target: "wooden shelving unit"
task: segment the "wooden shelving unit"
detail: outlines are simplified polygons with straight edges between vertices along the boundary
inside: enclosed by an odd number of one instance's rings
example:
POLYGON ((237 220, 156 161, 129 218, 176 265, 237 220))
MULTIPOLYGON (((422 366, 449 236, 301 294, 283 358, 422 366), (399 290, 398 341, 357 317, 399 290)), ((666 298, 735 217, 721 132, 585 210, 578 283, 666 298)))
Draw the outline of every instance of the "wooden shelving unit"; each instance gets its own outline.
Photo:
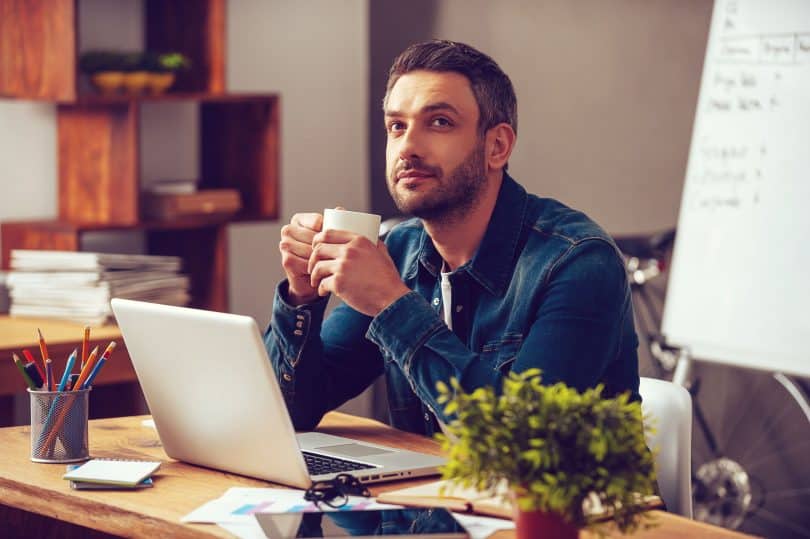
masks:
POLYGON ((144 4, 146 49, 180 51, 192 59, 192 70, 180 74, 171 92, 158 96, 105 96, 83 92, 78 69, 78 0, 0 0, 0 96, 54 102, 57 106, 58 168, 58 218, 47 221, 6 222, 0 225, 3 268, 8 268, 10 250, 18 248, 81 250, 83 234, 96 231, 143 230, 148 253, 177 255, 184 258, 184 271, 192 275, 192 305, 215 310, 227 310, 227 238, 224 226, 231 221, 267 220, 278 217, 279 129, 279 96, 262 94, 238 95, 225 93, 225 0, 146 0, 144 4), (196 102, 199 116, 199 189, 230 188, 240 191, 244 208, 234 216, 154 222, 141 218, 139 129, 140 108, 151 103, 196 102))

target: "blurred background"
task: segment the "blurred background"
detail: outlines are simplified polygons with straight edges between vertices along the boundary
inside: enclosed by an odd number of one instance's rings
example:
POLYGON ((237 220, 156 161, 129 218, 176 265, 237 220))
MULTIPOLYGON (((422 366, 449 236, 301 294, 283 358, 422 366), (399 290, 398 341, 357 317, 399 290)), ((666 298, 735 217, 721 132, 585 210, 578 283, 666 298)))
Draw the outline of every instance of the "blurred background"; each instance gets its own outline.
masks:
MULTIPOLYGON (((502 0, 496 3, 480 0, 234 0, 226 4, 225 78, 228 92, 277 93, 280 97, 280 208, 278 221, 233 224, 228 227, 229 311, 253 316, 262 328, 267 324, 275 286, 283 275, 277 246, 280 228, 297 212, 317 211, 338 205, 355 210, 370 210, 389 218, 396 213, 385 186, 385 141, 381 108, 388 68, 396 55, 411 42, 433 38, 464 41, 492 56, 512 79, 518 97, 519 137, 509 172, 532 193, 557 199, 588 214, 615 236, 650 234, 676 225, 713 3, 708 0, 502 0)), ((757 475, 768 478, 770 492, 798 492, 800 496, 774 495, 741 528, 771 537, 810 537, 810 520, 802 511, 809 494, 806 438, 783 439, 780 434, 794 427, 807 434, 802 413, 787 402, 767 374, 715 366, 697 366, 705 390, 700 395, 703 410, 725 445, 756 456, 757 475)), ((57 214, 57 152, 55 107, 52 103, 0 99, 0 221, 51 218, 57 214)), ((140 165, 141 183, 164 177, 198 177, 197 115, 194 104, 156 102, 144 105, 140 118, 140 165)), ((143 6, 134 0, 79 0, 80 52, 100 48, 143 48, 143 6)), ((102 232, 89 236, 87 245, 138 253, 144 244, 139 233, 113 236, 102 232)), ((343 408, 385 420, 384 402, 377 387, 343 408)), ((655 374, 647 349, 640 349, 642 375, 655 374)), ((696 434, 695 460, 708 458, 705 441, 696 434)), ((663 278, 652 285, 661 292, 667 284, 663 278)))

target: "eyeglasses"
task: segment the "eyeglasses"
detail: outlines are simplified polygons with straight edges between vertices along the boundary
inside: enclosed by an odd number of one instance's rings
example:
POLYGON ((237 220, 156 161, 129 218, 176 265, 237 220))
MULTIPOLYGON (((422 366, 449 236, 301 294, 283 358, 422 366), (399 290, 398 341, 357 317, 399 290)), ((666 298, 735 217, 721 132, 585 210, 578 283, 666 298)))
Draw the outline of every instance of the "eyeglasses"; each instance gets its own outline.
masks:
POLYGON ((339 508, 345 506, 348 502, 349 496, 354 495, 370 497, 371 495, 367 488, 355 477, 346 473, 337 475, 334 479, 316 482, 305 491, 303 499, 313 502, 317 505, 323 503, 333 508, 339 508))

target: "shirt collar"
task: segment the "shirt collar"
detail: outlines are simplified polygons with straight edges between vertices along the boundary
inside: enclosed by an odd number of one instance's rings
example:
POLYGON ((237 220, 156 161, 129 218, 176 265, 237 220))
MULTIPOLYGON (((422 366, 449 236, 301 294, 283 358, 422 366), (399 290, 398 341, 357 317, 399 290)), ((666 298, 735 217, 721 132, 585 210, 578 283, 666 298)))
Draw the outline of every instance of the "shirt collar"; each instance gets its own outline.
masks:
MULTIPOLYGON (((527 206, 528 196, 525 190, 504 171, 503 181, 486 232, 476 253, 470 261, 456 270, 456 272, 466 272, 492 294, 500 296, 506 291, 515 263, 515 253, 522 229, 527 206)), ((438 276, 442 266, 442 259, 423 227, 421 234, 418 260, 422 267, 434 276, 438 276)))

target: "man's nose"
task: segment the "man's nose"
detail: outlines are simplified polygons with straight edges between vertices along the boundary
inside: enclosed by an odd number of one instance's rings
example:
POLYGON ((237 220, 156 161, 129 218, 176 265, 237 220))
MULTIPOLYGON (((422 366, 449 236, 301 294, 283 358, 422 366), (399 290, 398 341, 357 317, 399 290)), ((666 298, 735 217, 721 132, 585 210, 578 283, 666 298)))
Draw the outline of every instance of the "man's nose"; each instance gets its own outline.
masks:
POLYGON ((400 137, 399 158, 405 160, 418 159, 423 157, 422 146, 422 139, 416 127, 414 126, 409 126, 400 137))

